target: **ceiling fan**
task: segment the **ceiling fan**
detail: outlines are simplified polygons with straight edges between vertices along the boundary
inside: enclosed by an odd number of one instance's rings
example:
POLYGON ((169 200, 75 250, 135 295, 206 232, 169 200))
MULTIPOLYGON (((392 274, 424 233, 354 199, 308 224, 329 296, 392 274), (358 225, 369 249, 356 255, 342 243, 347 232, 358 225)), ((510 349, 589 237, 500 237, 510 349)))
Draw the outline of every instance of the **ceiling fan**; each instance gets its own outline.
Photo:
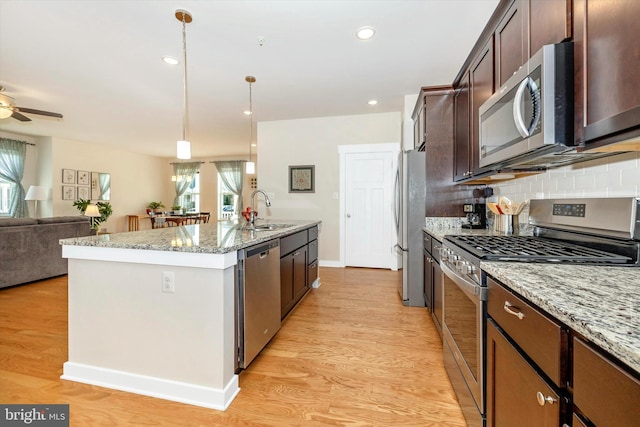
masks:
POLYGON ((0 86, 0 119, 3 119, 11 117, 20 121, 25 122, 31 121, 31 119, 23 114, 22 113, 34 114, 63 119, 63 115, 59 113, 45 111, 28 108, 19 107, 14 104, 14 98, 8 96, 2 93, 4 91, 4 87, 0 86))

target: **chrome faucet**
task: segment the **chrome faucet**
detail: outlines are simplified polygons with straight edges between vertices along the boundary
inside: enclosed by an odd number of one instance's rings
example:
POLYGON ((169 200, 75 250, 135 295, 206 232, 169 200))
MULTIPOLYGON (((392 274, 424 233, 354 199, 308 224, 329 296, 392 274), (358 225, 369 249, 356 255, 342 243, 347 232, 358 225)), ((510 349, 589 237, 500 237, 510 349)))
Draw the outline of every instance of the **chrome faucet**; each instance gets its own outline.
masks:
POLYGON ((261 190, 255 190, 251 195, 251 201, 250 222, 251 226, 254 226, 255 221, 256 217, 255 216, 254 203, 254 199, 257 193, 262 193, 264 197, 266 206, 268 207, 272 206, 269 198, 265 192, 261 190))

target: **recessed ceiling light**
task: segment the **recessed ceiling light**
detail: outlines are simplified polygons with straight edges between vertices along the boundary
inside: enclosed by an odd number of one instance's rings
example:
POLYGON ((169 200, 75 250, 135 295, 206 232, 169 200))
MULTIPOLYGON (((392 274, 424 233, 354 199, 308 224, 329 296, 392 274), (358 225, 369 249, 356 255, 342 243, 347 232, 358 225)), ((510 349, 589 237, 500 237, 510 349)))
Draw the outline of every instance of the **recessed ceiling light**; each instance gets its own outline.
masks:
POLYGON ((361 40, 367 40, 371 38, 375 35, 375 29, 372 27, 366 26, 358 29, 356 33, 356 37, 361 40))
POLYGON ((375 105, 379 102, 378 101, 374 99, 367 102, 369 103, 367 104, 371 105, 375 105))
POLYGON ((173 57, 167 56, 163 56, 162 58, 163 62, 164 62, 171 65, 175 65, 179 64, 179 60, 173 57))

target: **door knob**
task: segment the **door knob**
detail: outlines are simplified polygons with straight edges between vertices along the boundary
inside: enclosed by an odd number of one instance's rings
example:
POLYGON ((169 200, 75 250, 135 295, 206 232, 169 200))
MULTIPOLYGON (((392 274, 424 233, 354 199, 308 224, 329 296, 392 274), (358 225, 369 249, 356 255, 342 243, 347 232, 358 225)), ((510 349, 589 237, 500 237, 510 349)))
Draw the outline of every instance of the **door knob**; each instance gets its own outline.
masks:
POLYGON ((349 217, 350 219, 351 215, 349 213, 346 215, 348 219, 349 217))

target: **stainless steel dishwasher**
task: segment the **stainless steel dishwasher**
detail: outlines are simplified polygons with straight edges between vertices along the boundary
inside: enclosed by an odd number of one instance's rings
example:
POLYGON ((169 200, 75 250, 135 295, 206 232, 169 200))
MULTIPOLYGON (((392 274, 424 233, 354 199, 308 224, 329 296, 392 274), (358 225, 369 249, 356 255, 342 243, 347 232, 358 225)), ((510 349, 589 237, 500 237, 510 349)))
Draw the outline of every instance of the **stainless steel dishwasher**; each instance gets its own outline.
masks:
POLYGON ((237 286, 236 298, 237 308, 237 345, 238 351, 237 368, 245 369, 277 332, 281 325, 280 266, 280 256, 279 239, 270 241, 246 248, 238 251, 237 286))

